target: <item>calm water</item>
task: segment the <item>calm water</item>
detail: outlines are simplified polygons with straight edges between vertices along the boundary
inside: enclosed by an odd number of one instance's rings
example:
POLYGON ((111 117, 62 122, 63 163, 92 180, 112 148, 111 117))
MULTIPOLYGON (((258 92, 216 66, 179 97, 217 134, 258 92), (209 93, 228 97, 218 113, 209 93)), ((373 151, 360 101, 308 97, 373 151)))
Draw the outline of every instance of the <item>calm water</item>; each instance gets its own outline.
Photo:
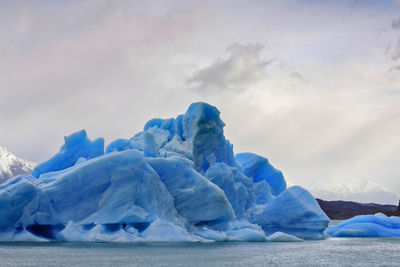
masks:
POLYGON ((73 243, 0 243, 0 266, 126 266, 267 266, 275 265, 286 266, 367 266, 400 266, 400 239, 382 238, 333 238, 328 240, 293 243, 233 243, 159 244, 73 243))

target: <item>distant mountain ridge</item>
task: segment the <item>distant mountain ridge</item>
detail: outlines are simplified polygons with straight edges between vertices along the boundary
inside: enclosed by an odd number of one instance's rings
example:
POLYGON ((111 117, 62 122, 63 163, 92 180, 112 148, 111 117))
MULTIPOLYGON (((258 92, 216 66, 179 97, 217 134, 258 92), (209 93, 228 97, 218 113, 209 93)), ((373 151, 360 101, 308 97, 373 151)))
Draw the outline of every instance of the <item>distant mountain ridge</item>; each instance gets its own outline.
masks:
POLYGON ((334 201, 327 201, 317 198, 317 201, 321 208, 326 214, 330 219, 337 220, 341 220, 350 218, 355 216, 360 215, 374 214, 379 212, 387 214, 393 212, 395 212, 398 207, 395 205, 384 205, 372 203, 361 203, 350 201, 340 201, 342 200, 334 201))
POLYGON ((27 174, 31 172, 33 168, 38 164, 32 161, 22 159, 18 157, 9 151, 4 147, 0 146, 0 183, 2 183, 7 180, 7 179, 16 175, 25 174, 27 174))

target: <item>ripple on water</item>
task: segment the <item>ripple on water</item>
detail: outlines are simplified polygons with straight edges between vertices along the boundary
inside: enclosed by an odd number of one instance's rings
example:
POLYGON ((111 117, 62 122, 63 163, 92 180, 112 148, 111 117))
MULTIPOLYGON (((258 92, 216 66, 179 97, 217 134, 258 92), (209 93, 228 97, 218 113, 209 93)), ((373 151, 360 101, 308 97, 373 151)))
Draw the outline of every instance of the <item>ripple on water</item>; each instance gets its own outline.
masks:
POLYGON ((315 266, 325 265, 332 266, 345 265, 350 266, 398 266, 400 261, 400 238, 331 238, 326 240, 289 243, 197 243, 193 244, 177 243, 128 244, 114 243, 0 243, 0 266, 132 266, 264 266, 268 265, 315 266))

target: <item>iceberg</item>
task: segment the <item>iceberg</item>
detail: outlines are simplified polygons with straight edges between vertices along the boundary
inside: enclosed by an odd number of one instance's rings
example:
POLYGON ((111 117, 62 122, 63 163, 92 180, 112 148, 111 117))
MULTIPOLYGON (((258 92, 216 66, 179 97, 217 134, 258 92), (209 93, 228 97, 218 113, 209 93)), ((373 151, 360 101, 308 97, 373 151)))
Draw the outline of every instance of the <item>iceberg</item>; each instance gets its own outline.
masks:
POLYGON ((327 228, 325 232, 328 236, 335 237, 400 237, 400 217, 394 216, 389 217, 381 213, 378 213, 374 215, 359 215, 344 221, 337 225, 332 225, 327 228))
POLYGON ((274 168, 266 158, 252 153, 234 154, 232 144, 224 136, 224 124, 216 107, 202 102, 192 104, 184 114, 168 119, 153 118, 145 124, 143 131, 128 139, 118 139, 105 146, 103 137, 91 142, 84 129, 65 138, 65 143, 57 154, 47 161, 38 165, 30 175, 18 175, 0 185, 0 241, 19 241, 108 242, 196 242, 255 241, 262 242, 273 239, 320 239, 325 237, 324 231, 328 225, 329 220, 316 201, 306 190, 298 186, 288 188, 282 172, 274 168), (273 237, 275 232, 281 232, 278 237, 273 237))

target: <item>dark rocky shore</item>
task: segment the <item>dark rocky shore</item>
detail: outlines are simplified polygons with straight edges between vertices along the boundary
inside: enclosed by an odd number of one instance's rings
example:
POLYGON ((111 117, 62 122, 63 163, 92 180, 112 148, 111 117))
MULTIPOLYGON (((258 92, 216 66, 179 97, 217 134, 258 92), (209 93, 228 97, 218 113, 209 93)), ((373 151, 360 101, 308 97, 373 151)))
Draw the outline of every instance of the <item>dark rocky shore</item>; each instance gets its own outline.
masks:
POLYGON ((400 201, 399 206, 393 205, 384 205, 373 203, 361 203, 349 201, 327 201, 316 198, 317 201, 321 208, 327 215, 330 219, 339 220, 348 219, 355 216, 360 215, 374 214, 379 212, 384 214, 388 216, 400 216, 400 201))

